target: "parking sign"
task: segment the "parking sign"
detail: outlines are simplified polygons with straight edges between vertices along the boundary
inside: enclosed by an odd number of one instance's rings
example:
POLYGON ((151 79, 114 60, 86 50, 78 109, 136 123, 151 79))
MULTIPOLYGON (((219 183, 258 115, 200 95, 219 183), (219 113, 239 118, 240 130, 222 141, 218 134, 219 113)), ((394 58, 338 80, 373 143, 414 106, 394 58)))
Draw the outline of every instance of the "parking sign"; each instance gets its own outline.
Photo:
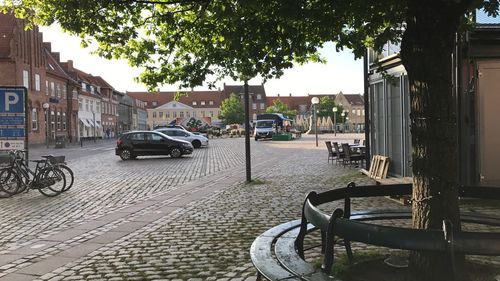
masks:
POLYGON ((26 89, 22 87, 0 87, 0 150, 18 149, 22 146, 26 147, 28 142, 27 133, 27 100, 26 89))

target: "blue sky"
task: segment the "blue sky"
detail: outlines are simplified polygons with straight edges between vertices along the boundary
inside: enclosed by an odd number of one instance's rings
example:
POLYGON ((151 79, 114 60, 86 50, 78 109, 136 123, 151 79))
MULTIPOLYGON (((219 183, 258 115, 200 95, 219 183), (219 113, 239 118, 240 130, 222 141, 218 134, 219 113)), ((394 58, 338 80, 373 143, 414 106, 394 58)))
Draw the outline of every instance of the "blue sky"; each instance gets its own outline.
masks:
MULTIPOLYGON (((362 60, 356 60, 350 51, 336 52, 333 44, 327 44, 321 51, 322 55, 327 60, 327 64, 311 63, 302 66, 298 65, 286 71, 284 75, 279 79, 268 80, 265 85, 266 94, 271 96, 282 95, 304 96, 310 94, 335 94, 341 91, 347 94, 361 94, 363 90, 362 60)), ((131 68, 126 61, 113 60, 109 61, 90 54, 91 49, 81 49, 79 39, 64 33, 56 26, 41 28, 45 42, 52 42, 52 52, 60 52, 62 61, 73 60, 76 68, 96 76, 101 76, 116 89, 120 91, 145 91, 146 87, 133 81, 134 77, 138 76, 140 69, 131 68)), ((176 85, 165 85, 161 90, 178 90, 176 85)), ((229 79, 217 85, 222 88, 224 82, 228 84, 236 84, 241 83, 229 79)), ((261 84, 261 79, 252 79, 249 84, 261 84)), ((199 87, 194 90, 207 90, 207 87, 199 87)))

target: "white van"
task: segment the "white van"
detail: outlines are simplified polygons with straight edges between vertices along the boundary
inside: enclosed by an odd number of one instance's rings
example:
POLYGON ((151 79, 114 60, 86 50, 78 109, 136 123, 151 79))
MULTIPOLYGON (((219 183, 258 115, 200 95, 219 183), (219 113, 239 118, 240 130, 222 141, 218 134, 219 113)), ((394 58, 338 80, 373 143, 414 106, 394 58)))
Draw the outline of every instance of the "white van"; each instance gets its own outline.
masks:
POLYGON ((254 137, 255 141, 259 140, 260 139, 271 139, 272 137, 276 132, 276 124, 275 120, 256 120, 254 124, 255 128, 254 129, 254 137))

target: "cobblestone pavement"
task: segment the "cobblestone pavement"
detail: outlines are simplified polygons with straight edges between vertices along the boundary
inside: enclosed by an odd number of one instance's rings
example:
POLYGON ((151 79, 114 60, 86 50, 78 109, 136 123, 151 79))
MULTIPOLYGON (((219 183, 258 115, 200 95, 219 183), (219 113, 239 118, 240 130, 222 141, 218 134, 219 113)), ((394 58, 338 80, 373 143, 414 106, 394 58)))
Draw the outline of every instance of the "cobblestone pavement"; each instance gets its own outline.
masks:
MULTIPOLYGON (((196 150, 193 155, 179 159, 152 157, 124 162, 114 155, 113 146, 92 148, 100 154, 85 153, 74 161, 69 159, 70 166, 77 167, 75 187, 67 193, 54 198, 46 198, 34 191, 0 201, 3 214, 0 219, 3 234, 0 238, 0 280, 255 280, 255 271, 250 261, 249 248, 255 237, 267 229, 280 223, 300 217, 301 205, 306 194, 312 190, 321 191, 344 186, 351 181, 361 184, 372 184, 370 180, 351 168, 344 168, 327 163, 326 149, 321 141, 332 136, 321 136, 320 147, 316 148, 312 136, 307 136, 292 142, 252 142, 252 170, 256 184, 245 184, 243 139, 212 139, 209 148, 196 150)), ((353 200, 353 209, 376 208, 405 208, 385 197, 369 200, 353 200)), ((494 212, 498 206, 492 206, 488 209, 494 212)), ((324 206, 332 210, 336 206, 324 206)), ((365 246, 355 245, 357 249, 365 246)), ((472 203, 469 208, 476 208, 472 203)))

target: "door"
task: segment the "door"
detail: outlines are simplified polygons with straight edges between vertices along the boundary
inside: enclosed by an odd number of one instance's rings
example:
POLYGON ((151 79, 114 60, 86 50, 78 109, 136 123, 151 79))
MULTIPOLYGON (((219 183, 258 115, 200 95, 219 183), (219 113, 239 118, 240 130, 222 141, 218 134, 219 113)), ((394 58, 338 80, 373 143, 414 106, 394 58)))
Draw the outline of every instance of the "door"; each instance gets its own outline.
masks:
POLYGON ((146 137, 148 145, 150 151, 150 155, 166 155, 170 153, 170 141, 166 138, 160 135, 161 134, 151 133, 146 133, 146 137))
POLYGON ((130 144, 134 154, 137 155, 147 155, 148 152, 145 139, 144 133, 133 133, 135 134, 131 134, 129 138, 130 144))
POLYGON ((479 178, 480 184, 487 185, 500 185, 500 175, 498 168, 500 161, 500 126, 498 120, 498 110, 500 107, 500 61, 486 61, 484 62, 478 62, 478 71, 477 108, 478 122, 477 126, 478 130, 477 134, 478 138, 478 162, 479 178))

